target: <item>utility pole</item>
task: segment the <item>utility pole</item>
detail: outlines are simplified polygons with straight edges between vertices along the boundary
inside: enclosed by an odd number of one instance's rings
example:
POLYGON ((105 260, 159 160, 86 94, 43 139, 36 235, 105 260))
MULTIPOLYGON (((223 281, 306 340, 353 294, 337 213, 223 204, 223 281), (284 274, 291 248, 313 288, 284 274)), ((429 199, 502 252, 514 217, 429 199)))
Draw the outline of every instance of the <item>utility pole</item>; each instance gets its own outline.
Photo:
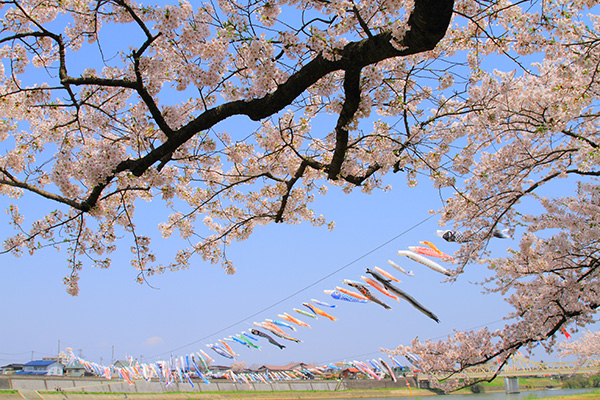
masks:
POLYGON ((115 360, 114 355, 114 345, 112 345, 112 353, 111 360, 111 364, 114 364, 115 360))
POLYGON ((34 359, 34 350, 32 350, 31 355, 31 361, 35 360, 34 359))
POLYGON ((57 357, 60 357, 60 339, 58 339, 58 344, 57 357))

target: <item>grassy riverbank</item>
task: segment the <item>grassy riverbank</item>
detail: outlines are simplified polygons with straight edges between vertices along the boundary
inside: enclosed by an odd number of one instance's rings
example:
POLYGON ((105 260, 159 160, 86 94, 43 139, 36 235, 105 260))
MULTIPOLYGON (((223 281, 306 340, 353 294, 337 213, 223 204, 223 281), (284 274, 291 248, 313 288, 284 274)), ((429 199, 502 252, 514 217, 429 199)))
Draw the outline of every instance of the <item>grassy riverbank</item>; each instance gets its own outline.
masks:
MULTIPOLYGON (((355 399, 397 397, 411 397, 415 399, 422 399, 437 395, 433 391, 418 389, 379 389, 371 390, 316 391, 248 392, 239 391, 233 392, 207 392, 141 393, 122 393, 38 392, 31 397, 28 396, 24 398, 34 398, 44 400, 171 400, 231 400, 235 399, 248 400, 312 400, 335 399, 355 399)), ((600 391, 559 397, 541 397, 535 390, 525 399, 548 400, 600 400, 600 391)), ((0 390, 0 400, 23 400, 23 396, 16 390, 0 390)), ((492 385, 484 392, 504 392, 496 385, 492 385)), ((468 389, 459 392, 470 393, 468 389)))
MULTIPOLYGON (((293 400, 298 399, 309 400, 332 399, 356 399, 380 397, 396 397, 411 396, 415 398, 420 398, 437 394, 432 391, 421 389, 378 389, 374 390, 353 390, 331 391, 296 391, 268 392, 251 391, 219 392, 180 392, 158 393, 103 393, 59 392, 37 392, 42 400, 121 400, 125 399, 130 400, 225 400, 234 399, 257 400, 293 400)), ((17 391, 13 390, 0 391, 0 400, 14 400, 23 398, 17 391)))
MULTIPOLYGON (((44 400, 167 400, 231 400, 235 399, 248 400, 312 400, 335 399, 355 399, 397 397, 411 397, 415 399, 431 398, 437 394, 433 391, 418 389, 380 389, 376 390, 348 390, 332 392, 328 391, 309 391, 261 392, 211 392, 199 393, 193 392, 157 393, 119 393, 41 392, 25 397, 26 399, 33 398, 44 400)), ((524 399, 549 400, 600 400, 600 391, 569 396, 542 398, 535 390, 524 399)), ((14 390, 0 390, 0 400, 24 400, 23 396, 14 390)), ((492 392, 497 390, 488 390, 492 392)))
MULTIPOLYGON (((0 390, 0 400, 20 400, 34 398, 40 400, 144 400, 227 400, 231 399, 262 400, 288 400, 301 399, 310 400, 333 399, 354 399, 396 397, 424 398, 436 395, 436 391, 424 389, 404 388, 358 389, 331 391, 302 390, 296 391, 244 391, 184 392, 150 393, 117 393, 66 391, 62 392, 50 391, 29 391, 30 396, 15 390, 0 390)), ((536 390, 550 388, 571 387, 566 380, 536 377, 534 378, 519 378, 519 386, 522 392, 531 391, 531 399, 539 399, 536 390)), ((480 383, 473 387, 460 390, 455 393, 500 393, 505 391, 503 378, 498 378, 491 382, 480 383)), ((600 392, 563 397, 555 397, 551 399, 576 400, 580 399, 589 400, 600 400, 600 392)))
POLYGON ((596 392, 578 394, 574 395, 565 396, 561 396, 548 398, 541 398, 538 400, 546 400, 544 399, 551 400, 600 400, 600 391, 594 391, 596 392))
MULTIPOLYGON (((547 389, 548 388, 563 388, 563 381, 551 378, 533 377, 529 378, 519 377, 519 389, 523 391, 547 389)), ((481 390, 481 392, 499 392, 505 390, 504 378, 497 378, 490 382, 484 382, 477 385, 481 390)), ((468 388, 464 390, 474 391, 473 389, 468 388)))

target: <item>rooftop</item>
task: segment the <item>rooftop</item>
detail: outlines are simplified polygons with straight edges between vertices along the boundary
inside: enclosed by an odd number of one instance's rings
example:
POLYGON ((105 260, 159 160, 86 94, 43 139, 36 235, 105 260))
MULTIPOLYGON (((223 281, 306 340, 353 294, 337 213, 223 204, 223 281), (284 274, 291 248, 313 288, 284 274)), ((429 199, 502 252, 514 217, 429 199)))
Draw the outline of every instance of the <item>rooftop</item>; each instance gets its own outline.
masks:
POLYGON ((21 369, 23 366, 23 364, 19 363, 13 363, 0 367, 1 368, 3 369, 14 368, 12 369, 17 368, 21 369))
POLYGON ((20 370, 16 372, 15 371, 15 375, 46 375, 47 373, 47 371, 30 371, 20 370))
POLYGON ((23 366, 48 366, 58 362, 59 361, 53 360, 35 360, 24 364, 23 366))
POLYGON ((264 370, 277 371, 288 371, 301 368, 309 368, 314 366, 312 365, 311 365, 299 362, 295 362, 297 363, 291 363, 284 365, 279 366, 275 365, 264 365, 259 368, 258 367, 258 371, 264 370))

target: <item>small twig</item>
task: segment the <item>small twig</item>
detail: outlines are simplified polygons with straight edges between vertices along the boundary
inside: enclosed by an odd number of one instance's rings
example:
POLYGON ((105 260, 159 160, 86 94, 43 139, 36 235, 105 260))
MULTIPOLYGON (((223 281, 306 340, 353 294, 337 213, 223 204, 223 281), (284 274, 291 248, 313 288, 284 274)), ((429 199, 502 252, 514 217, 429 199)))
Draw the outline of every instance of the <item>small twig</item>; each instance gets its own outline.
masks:
POLYGON ((373 36, 367 24, 362 17, 356 5, 353 5, 353 6, 352 10, 358 21, 360 26, 369 38, 372 38, 373 36))

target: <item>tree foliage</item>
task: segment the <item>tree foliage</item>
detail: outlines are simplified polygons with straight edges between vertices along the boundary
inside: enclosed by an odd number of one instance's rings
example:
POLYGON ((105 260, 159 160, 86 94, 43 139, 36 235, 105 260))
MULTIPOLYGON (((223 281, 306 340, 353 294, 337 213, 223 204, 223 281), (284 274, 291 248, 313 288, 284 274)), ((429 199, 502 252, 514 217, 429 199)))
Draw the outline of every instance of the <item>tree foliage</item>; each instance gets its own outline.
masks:
POLYGON ((502 331, 462 332, 443 342, 418 342, 395 351, 416 353, 421 370, 454 372, 499 357, 499 368, 517 350, 543 341, 551 347, 560 328, 590 324, 600 303, 598 280, 600 224, 598 110, 599 22, 594 1, 422 0, 255 0, 204 2, 195 9, 188 2, 150 7, 127 0, 2 0, 0 122, 0 192, 15 199, 9 211, 16 234, 5 239, 4 251, 18 255, 50 246, 68 246, 70 273, 65 282, 70 293, 77 294, 78 272, 85 263, 107 268, 118 237, 125 232, 133 242, 132 265, 139 270, 141 281, 148 275, 187 267, 194 255, 235 271, 224 250, 234 240, 245 240, 257 225, 307 221, 320 226, 327 222, 308 205, 331 184, 349 191, 387 189, 382 178, 389 173, 405 174, 408 186, 414 186, 419 175, 428 177, 446 199, 439 213, 441 222, 464 232, 468 239, 456 254, 455 280, 467 266, 483 260, 492 272, 486 289, 504 294, 515 311, 502 331), (167 263, 155 259, 148 235, 136 228, 135 205, 142 200, 162 203, 173 212, 159 227, 166 238, 176 232, 190 244, 167 263), (503 227, 522 233, 519 248, 501 259, 490 259, 485 247, 494 230, 503 227), (25 191, 57 205, 55 211, 27 225, 17 203, 25 191), (257 122, 257 129, 226 131, 221 124, 239 114, 257 122), (537 203, 541 212, 527 215, 519 206, 525 200, 537 203), (329 129, 312 129, 319 115, 331 115, 329 129), (565 189, 545 198, 544 187, 562 181, 565 189))

